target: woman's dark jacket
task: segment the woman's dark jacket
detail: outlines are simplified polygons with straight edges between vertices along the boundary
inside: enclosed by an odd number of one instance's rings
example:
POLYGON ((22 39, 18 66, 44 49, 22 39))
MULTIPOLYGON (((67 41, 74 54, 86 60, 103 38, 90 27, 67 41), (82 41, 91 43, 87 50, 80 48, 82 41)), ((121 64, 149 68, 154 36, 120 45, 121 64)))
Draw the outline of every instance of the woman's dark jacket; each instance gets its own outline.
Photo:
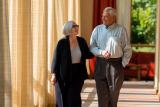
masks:
MULTIPOLYGON (((71 81, 73 75, 72 74, 72 69, 71 64, 72 66, 71 55, 69 39, 69 36, 67 36, 59 40, 54 54, 52 65, 52 70, 51 68, 52 73, 55 73, 56 75, 56 77, 58 81, 69 82, 71 81)), ((82 73, 82 77, 84 80, 88 78, 86 66, 86 59, 92 58, 93 56, 93 55, 90 51, 85 40, 81 37, 78 37, 77 35, 77 40, 80 48, 81 54, 81 62, 80 62, 82 65, 81 71, 82 73)))

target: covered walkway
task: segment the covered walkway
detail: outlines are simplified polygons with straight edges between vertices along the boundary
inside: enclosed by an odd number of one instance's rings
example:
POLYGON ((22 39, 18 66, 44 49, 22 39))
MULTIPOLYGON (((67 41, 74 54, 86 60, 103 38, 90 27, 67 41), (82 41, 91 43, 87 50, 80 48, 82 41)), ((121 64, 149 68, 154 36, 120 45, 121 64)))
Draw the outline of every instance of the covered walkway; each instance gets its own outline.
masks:
MULTIPOLYGON (((120 97, 118 105, 118 107, 160 107, 160 104, 158 95, 156 95, 156 91, 153 86, 154 86, 154 83, 150 81, 149 82, 141 81, 133 82, 129 81, 131 82, 124 82, 123 87, 121 91, 120 97)), ((83 106, 81 107, 98 107, 98 104, 96 91, 95 84, 94 80, 87 80, 85 83, 85 84, 82 91, 82 97, 83 103, 82 101, 83 106)))
MULTIPOLYGON (((80 35, 85 38, 89 45, 90 36, 93 27, 101 23, 101 14, 105 6, 111 6, 116 7, 117 11, 117 22, 122 25, 126 27, 129 35, 127 36, 132 37, 130 34, 131 28, 131 4, 132 0, 0 0, 0 107, 55 107, 56 103, 55 99, 54 88, 50 81, 51 73, 51 66, 53 57, 53 53, 56 47, 57 42, 62 36, 62 28, 65 22, 69 20, 73 20, 80 25, 80 35), (94 19, 95 12, 97 14, 94 19), (94 4, 97 4, 96 8, 94 4)), ((157 9, 156 7, 157 14, 156 29, 152 30, 156 30, 155 59, 154 82, 146 82, 125 82, 123 88, 121 92, 119 103, 118 102, 119 107, 160 107, 160 102, 158 102, 158 94, 160 97, 160 0, 157 0, 157 9)), ((97 99, 95 85, 94 81, 89 80, 85 85, 82 94, 83 103, 83 107, 97 107, 97 99)))

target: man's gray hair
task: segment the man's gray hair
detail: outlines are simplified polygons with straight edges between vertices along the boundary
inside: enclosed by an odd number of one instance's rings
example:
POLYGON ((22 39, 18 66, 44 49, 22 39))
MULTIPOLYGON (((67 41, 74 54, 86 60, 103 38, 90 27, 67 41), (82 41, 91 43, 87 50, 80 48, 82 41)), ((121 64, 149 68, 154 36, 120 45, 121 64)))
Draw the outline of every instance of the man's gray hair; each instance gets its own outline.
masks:
POLYGON ((103 13, 110 13, 111 15, 116 16, 116 10, 114 8, 110 7, 106 7, 103 11, 103 13))
POLYGON ((66 36, 71 34, 72 27, 75 22, 73 21, 69 21, 65 23, 63 29, 63 34, 66 36))

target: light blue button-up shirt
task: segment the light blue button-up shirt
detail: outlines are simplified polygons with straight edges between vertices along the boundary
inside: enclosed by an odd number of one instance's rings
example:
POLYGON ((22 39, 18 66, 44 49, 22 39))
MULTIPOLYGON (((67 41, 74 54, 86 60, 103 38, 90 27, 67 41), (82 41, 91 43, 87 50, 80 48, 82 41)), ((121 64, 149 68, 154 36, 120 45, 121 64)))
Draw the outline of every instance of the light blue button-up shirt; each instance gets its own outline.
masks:
POLYGON ((130 41, 125 28, 122 26, 117 24, 113 24, 106 29, 106 26, 103 24, 96 26, 92 33, 90 41, 90 47, 91 51, 94 55, 99 57, 103 57, 102 55, 102 51, 105 50, 109 51, 111 54, 111 58, 117 58, 122 57, 122 63, 124 67, 128 64, 132 54, 132 49, 130 43, 130 41))

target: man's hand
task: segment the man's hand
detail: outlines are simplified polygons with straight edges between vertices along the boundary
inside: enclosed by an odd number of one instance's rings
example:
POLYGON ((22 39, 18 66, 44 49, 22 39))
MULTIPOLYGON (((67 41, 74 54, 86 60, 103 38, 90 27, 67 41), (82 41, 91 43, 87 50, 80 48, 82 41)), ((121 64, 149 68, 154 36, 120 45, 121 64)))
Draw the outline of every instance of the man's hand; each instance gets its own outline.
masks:
POLYGON ((109 53, 109 52, 104 50, 103 52, 102 50, 102 55, 105 59, 109 59, 111 57, 111 53, 109 53))
POLYGON ((51 80, 51 84, 55 85, 56 81, 56 77, 54 73, 53 72, 50 82, 51 80))

